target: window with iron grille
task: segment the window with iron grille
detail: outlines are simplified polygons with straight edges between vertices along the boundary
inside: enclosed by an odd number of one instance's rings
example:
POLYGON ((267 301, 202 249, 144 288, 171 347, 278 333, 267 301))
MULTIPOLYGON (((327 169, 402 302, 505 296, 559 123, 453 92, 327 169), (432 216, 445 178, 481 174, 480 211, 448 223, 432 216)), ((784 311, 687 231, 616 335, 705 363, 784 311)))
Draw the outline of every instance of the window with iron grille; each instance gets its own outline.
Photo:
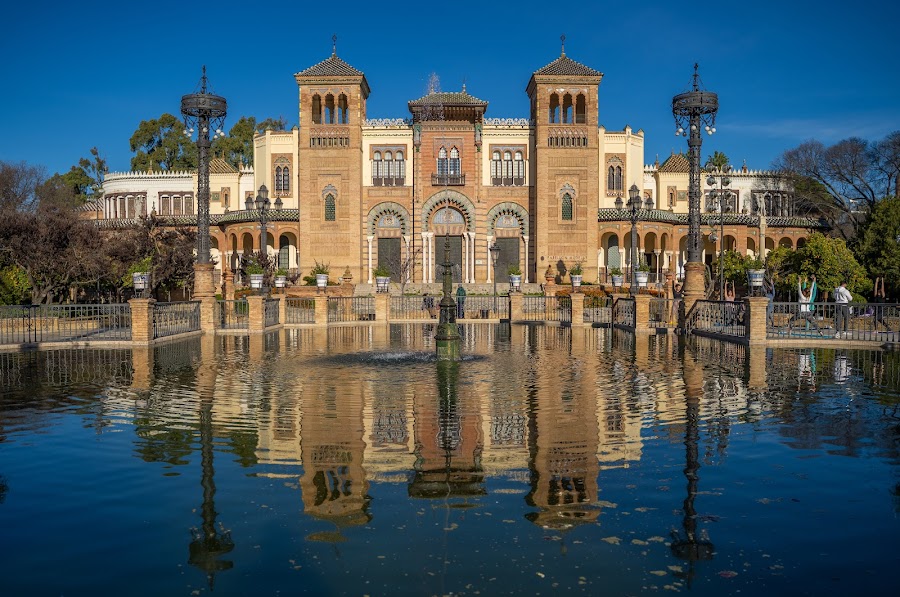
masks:
POLYGON ((325 221, 336 221, 336 212, 335 201, 334 196, 329 194, 325 199, 325 221))
POLYGON ((569 221, 573 220, 573 202, 571 197, 569 194, 565 194, 562 199, 562 211, 561 209, 562 220, 569 221))

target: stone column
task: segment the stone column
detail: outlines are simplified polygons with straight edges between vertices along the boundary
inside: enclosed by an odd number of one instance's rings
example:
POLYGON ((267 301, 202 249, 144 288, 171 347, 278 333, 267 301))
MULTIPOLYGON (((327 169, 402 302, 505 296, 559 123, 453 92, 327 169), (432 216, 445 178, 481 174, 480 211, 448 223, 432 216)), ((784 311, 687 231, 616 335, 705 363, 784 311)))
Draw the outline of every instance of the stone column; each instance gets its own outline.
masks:
POLYGON ((248 307, 248 329, 250 334, 262 334, 265 330, 265 297, 260 295, 251 295, 247 297, 248 307))
POLYGON ((486 239, 487 272, 488 272, 486 283, 491 283, 495 273, 493 269, 493 263, 491 257, 490 248, 493 242, 494 238, 493 236, 487 236, 486 239))
POLYGON ((647 333, 652 331, 649 325, 649 307, 651 296, 644 294, 634 296, 635 304, 635 333, 647 333))
POLYGON ((213 272, 214 270, 214 264, 210 263, 194 263, 194 290, 193 294, 194 298, 199 299, 210 297, 214 297, 216 293, 215 289, 213 272))
POLYGON ((216 316, 217 300, 213 297, 205 297, 200 299, 200 329, 205 334, 209 333, 214 335, 216 328, 216 316))
POLYGON ((145 345, 152 344, 154 339, 153 324, 153 311, 156 300, 152 299, 135 298, 128 301, 131 310, 132 330, 132 343, 145 345))
POLYGON ((374 298, 375 308, 375 321, 385 323, 389 321, 390 293, 381 293, 379 294, 375 294, 374 298))
POLYGON ((523 283, 526 284, 530 283, 529 274, 529 238, 527 235, 523 235, 524 247, 524 258, 523 279, 523 283))
POLYGON ((287 295, 285 294, 280 297, 279 302, 279 322, 283 327, 287 322, 287 295))
POLYGON ((327 316, 328 310, 327 295, 316 295, 314 298, 314 310, 315 308, 314 322, 316 326, 328 326, 327 316))
POLYGON ((687 262, 684 267, 684 280, 683 289, 684 293, 683 304, 685 313, 689 312, 696 301, 704 298, 705 294, 705 268, 703 263, 699 262, 687 262))
POLYGON ((367 241, 368 249, 367 256, 368 254, 367 266, 368 270, 367 279, 367 283, 371 285, 373 281, 372 271, 373 272, 372 262, 373 244, 374 236, 367 236, 367 241))
POLYGON ((584 325, 584 319, 583 315, 584 311, 584 305, 585 295, 580 292, 571 293, 571 326, 576 327, 580 327, 584 325))
POLYGON ((226 300, 233 300, 234 296, 234 276, 230 266, 226 265, 223 272, 224 284, 223 292, 224 292, 223 298, 226 300))
POLYGON ((523 295, 520 293, 510 293, 509 297, 510 305, 510 322, 515 322, 524 320, 523 309, 523 295))
POLYGON ((766 343, 766 311, 769 301, 767 297, 764 296, 760 297, 744 297, 745 308, 747 312, 746 316, 747 326, 746 326, 748 342, 751 347, 758 346, 764 346, 766 343))

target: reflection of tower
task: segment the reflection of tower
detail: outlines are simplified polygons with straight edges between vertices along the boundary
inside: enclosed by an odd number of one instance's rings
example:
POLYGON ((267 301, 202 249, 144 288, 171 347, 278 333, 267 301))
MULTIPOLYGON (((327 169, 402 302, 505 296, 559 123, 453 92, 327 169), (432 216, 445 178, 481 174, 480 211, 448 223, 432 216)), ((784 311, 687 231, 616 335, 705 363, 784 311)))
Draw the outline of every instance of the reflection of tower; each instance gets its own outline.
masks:
POLYGON ((476 408, 461 408, 457 388, 459 365, 456 361, 437 361, 438 401, 427 395, 417 397, 415 450, 417 458, 414 478, 408 489, 409 496, 420 498, 434 498, 476 496, 485 495, 484 474, 481 465, 481 454, 484 447, 476 408))
POLYGON ((530 449, 531 489, 525 501, 541 510, 525 515, 529 520, 542 527, 565 529, 582 523, 596 520, 600 512, 597 506, 599 465, 597 460, 598 438, 596 403, 590 399, 596 394, 590 390, 590 378, 584 374, 568 351, 553 351, 548 358, 560 359, 552 368, 564 373, 559 380, 559 387, 539 385, 531 399, 529 410, 531 432, 529 436, 530 449))
POLYGON ((367 509, 370 500, 363 461, 365 447, 361 396, 352 394, 351 386, 338 386, 334 381, 323 381, 318 392, 312 391, 309 395, 311 399, 305 400, 303 409, 301 454, 304 470, 300 483, 305 512, 317 518, 333 522, 338 528, 365 524, 372 518, 367 509))
POLYGON ((695 573, 694 562, 713 559, 715 549, 704 530, 698 532, 697 515, 694 503, 698 492, 699 480, 699 438, 700 398, 703 392, 703 370, 691 359, 684 357, 684 373, 686 404, 685 429, 686 465, 684 471, 687 482, 687 494, 683 504, 683 513, 682 532, 672 531, 673 540, 670 547, 674 555, 685 560, 689 563, 688 569, 684 574, 689 586, 695 573))
POLYGON ((216 528, 216 513, 214 500, 216 491, 214 477, 213 456, 212 399, 203 399, 200 412, 201 478, 201 485, 203 489, 203 500, 201 508, 202 529, 192 529, 193 539, 189 548, 189 563, 205 572, 207 576, 210 589, 214 588, 214 576, 216 572, 233 568, 233 561, 220 559, 223 555, 232 551, 234 547, 230 534, 221 524, 216 528))

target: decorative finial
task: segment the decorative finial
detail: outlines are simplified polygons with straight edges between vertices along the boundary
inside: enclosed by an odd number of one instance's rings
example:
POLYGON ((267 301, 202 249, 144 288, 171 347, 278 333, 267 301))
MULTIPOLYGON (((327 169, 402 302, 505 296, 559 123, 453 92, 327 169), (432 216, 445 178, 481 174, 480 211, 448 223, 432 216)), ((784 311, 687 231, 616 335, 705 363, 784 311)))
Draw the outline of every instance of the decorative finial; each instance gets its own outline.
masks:
POLYGON ((564 33, 560 38, 561 40, 561 56, 565 56, 565 41, 566 37, 564 33))
POLYGON ((333 50, 332 55, 335 56, 336 56, 336 47, 337 35, 335 34, 334 33, 332 37, 333 45, 333 50))
POLYGON ((207 84, 206 67, 204 64, 202 67, 201 89, 201 93, 207 93, 207 84))
POLYGON ((698 91, 699 89, 699 84, 698 63, 694 63, 693 85, 693 91, 698 91))
POLYGON ((462 93, 465 94, 466 92, 466 79, 464 76, 462 84, 462 93))

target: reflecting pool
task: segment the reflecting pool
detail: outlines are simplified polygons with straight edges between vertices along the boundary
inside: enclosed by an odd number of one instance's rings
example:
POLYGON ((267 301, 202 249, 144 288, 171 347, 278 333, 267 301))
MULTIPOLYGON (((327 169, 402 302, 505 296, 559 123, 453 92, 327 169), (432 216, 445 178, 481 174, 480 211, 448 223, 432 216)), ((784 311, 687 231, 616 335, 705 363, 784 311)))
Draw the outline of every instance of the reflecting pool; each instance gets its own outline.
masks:
POLYGON ((0 510, 2 591, 8 595, 155 595, 303 593, 365 595, 627 594, 673 591, 695 594, 893 594, 900 557, 896 539, 900 534, 900 353, 834 350, 758 349, 670 336, 637 336, 616 330, 494 325, 462 325, 464 361, 436 363, 432 325, 289 329, 267 335, 200 337, 143 350, 92 349, 0 354, 0 510))

